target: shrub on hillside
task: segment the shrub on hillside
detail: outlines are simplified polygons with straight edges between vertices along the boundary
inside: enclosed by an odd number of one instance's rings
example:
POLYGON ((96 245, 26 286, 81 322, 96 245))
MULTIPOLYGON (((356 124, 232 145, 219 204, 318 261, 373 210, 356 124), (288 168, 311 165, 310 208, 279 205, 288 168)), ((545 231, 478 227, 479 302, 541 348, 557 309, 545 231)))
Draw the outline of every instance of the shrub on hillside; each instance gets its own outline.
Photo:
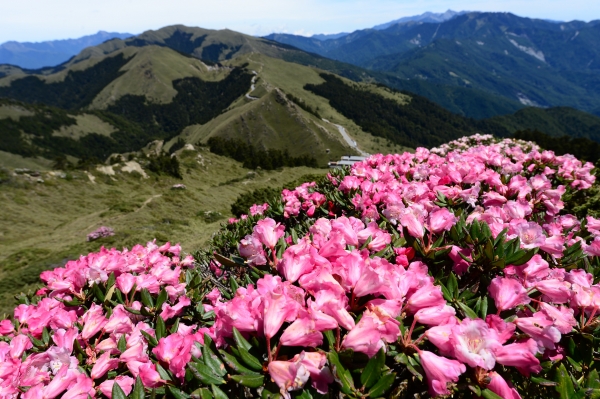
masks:
POLYGON ((263 150, 238 139, 226 139, 218 137, 211 137, 208 141, 210 151, 218 155, 226 156, 234 159, 239 162, 242 162, 245 168, 254 169, 259 168, 267 170, 271 170, 286 166, 291 167, 303 166, 314 167, 318 167, 316 159, 307 155, 296 157, 292 157, 287 150, 282 151, 274 149, 263 150))
POLYGON ((0 381, 1 393, 26 398, 68 395, 121 397, 165 396, 169 398, 205 397, 330 398, 446 396, 469 398, 593 397, 599 394, 597 352, 600 326, 600 219, 574 217, 562 199, 571 192, 588 190, 595 183, 591 164, 540 149, 532 143, 510 140, 495 142, 488 136, 474 136, 434 149, 396 155, 375 155, 347 170, 332 171, 327 180, 303 184, 265 205, 254 205, 247 216, 228 223, 194 259, 182 255, 180 246, 148 244, 121 251, 103 249, 41 275, 45 286, 15 309, 13 318, 0 322, 0 350, 5 378, 0 381))
POLYGON ((157 155, 150 155, 149 160, 148 169, 153 172, 160 175, 165 174, 179 179, 183 178, 181 174, 179 162, 176 156, 172 156, 164 152, 157 155))

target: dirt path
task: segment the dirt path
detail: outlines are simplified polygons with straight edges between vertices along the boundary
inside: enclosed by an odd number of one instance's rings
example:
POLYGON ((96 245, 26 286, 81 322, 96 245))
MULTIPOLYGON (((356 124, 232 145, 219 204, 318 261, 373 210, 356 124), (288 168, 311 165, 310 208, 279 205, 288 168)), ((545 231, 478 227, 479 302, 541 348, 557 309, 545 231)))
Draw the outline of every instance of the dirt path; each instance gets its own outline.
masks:
POLYGON ((343 126, 335 124, 331 122, 326 119, 322 119, 323 121, 331 124, 337 127, 337 128, 344 139, 349 145, 351 147, 361 154, 363 156, 368 156, 371 155, 367 153, 358 148, 357 143, 357 142, 352 139, 348 134, 343 126))

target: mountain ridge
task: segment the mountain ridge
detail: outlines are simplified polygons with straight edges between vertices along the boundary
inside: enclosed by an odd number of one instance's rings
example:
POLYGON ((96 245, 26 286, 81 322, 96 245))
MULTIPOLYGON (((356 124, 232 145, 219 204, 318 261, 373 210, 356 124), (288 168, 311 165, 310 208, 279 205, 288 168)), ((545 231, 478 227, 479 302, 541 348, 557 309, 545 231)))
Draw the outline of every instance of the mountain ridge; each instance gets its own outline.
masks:
POLYGON ((88 35, 73 39, 65 39, 36 42, 26 42, 8 41, 0 44, 0 64, 10 64, 25 69, 39 69, 45 67, 53 67, 65 62, 85 48, 97 45, 114 38, 124 39, 133 36, 131 33, 124 33, 100 31, 95 34, 88 35))

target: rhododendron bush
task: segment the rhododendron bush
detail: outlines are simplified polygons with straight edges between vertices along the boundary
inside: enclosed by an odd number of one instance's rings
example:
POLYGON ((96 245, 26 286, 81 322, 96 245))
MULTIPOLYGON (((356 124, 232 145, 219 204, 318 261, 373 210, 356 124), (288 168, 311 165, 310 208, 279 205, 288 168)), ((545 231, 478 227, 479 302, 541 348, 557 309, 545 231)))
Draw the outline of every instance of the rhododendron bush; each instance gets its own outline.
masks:
POLYGON ((11 318, 0 322, 0 398, 170 397, 175 398, 270 398, 459 397, 512 398, 549 397, 572 398, 600 397, 597 357, 600 325, 600 218, 575 216, 570 199, 594 186, 593 166, 568 155, 558 156, 531 143, 475 135, 434 149, 399 155, 375 155, 347 170, 333 171, 324 180, 283 191, 279 200, 253 206, 245 216, 231 220, 213 239, 208 249, 184 256, 179 246, 149 244, 122 251, 104 249, 41 275, 44 286, 33 297, 23 298, 11 318))

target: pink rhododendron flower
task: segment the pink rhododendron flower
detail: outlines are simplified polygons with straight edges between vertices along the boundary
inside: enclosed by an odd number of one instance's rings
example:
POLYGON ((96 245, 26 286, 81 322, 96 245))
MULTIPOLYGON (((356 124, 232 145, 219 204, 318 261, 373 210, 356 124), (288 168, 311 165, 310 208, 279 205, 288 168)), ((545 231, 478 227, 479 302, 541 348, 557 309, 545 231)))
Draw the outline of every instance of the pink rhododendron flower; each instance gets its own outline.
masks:
POLYGON ((100 384, 98 387, 102 394, 106 396, 110 399, 112 399, 112 391, 114 383, 117 383, 122 390, 123 390, 126 395, 129 395, 133 389, 133 384, 134 386, 135 380, 128 376, 118 376, 113 380, 107 380, 100 384))
POLYGON ((441 208, 429 214, 429 224, 428 229, 433 233, 439 233, 443 231, 448 231, 456 223, 458 219, 446 208, 441 208))
POLYGON ((304 356, 303 352, 299 357, 292 361, 273 361, 269 363, 268 370, 272 380, 279 386, 281 395, 285 398, 290 399, 291 397, 289 392, 300 389, 304 386, 310 377, 310 373, 302 363, 304 356))
POLYGON ((521 399, 521 397, 516 390, 509 385, 504 378, 495 371, 491 371, 488 375, 490 381, 487 388, 502 398, 507 399, 521 399))
POLYGON ((460 361, 474 367, 478 366, 488 370, 494 369, 495 361, 493 351, 501 345, 496 336, 483 320, 479 319, 475 320, 465 319, 460 323, 453 327, 450 339, 454 349, 455 357, 460 361))
POLYGON ((449 383, 457 382, 460 375, 466 371, 465 365, 457 361, 438 356, 431 352, 427 351, 421 351, 419 354, 421 363, 426 375, 429 388, 429 393, 434 396, 441 395, 446 395, 450 393, 448 386, 449 383))
POLYGON ((277 243, 284 233, 284 228, 281 224, 277 223, 271 218, 266 218, 257 222, 257 225, 255 226, 253 235, 264 245, 268 248, 274 248, 277 243))
POLYGON ((488 289, 490 296, 495 300, 496 308, 502 311, 504 310, 511 309, 517 306, 529 303, 530 299, 524 287, 516 279, 496 277, 492 281, 488 289))

